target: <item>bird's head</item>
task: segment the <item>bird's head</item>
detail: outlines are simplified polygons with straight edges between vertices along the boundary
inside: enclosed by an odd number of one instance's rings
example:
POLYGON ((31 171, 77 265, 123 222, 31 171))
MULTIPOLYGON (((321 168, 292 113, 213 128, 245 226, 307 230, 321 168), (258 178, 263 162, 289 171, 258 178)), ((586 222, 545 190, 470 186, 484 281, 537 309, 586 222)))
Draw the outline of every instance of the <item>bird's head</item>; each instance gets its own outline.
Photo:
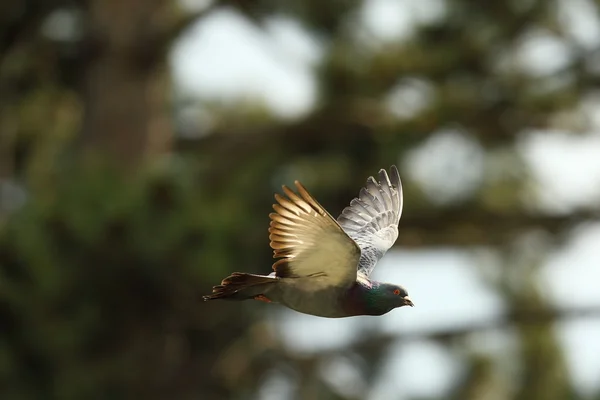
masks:
POLYGON ((388 312, 395 308, 406 306, 415 307, 409 296, 407 291, 404 287, 397 285, 385 283, 376 283, 368 291, 366 303, 368 314, 373 315, 380 315, 388 312))
POLYGON ((407 290, 403 287, 398 285, 384 283, 380 285, 379 290, 383 291, 385 297, 397 307, 408 306, 414 307, 414 305, 408 294, 407 290))

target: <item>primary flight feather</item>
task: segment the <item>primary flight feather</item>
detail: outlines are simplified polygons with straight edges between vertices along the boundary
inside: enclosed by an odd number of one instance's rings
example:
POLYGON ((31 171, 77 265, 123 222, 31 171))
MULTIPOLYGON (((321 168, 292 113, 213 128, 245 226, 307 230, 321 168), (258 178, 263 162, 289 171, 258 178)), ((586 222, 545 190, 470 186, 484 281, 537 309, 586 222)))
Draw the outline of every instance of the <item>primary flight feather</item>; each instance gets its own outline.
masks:
POLYGON ((283 185, 284 196, 275 194, 274 213, 270 214, 269 239, 277 261, 273 264, 274 272, 267 276, 235 272, 213 288, 212 294, 204 296, 204 300, 222 299, 235 300, 253 299, 268 302, 280 303, 299 312, 318 316, 335 318, 362 315, 382 315, 395 308, 413 304, 406 291, 402 286, 374 281, 369 277, 378 261, 394 243, 398 236, 398 227, 403 205, 402 187, 397 167, 391 166, 389 173, 383 169, 379 171, 378 180, 370 176, 365 186, 335 220, 297 180, 295 184, 297 193, 283 185))

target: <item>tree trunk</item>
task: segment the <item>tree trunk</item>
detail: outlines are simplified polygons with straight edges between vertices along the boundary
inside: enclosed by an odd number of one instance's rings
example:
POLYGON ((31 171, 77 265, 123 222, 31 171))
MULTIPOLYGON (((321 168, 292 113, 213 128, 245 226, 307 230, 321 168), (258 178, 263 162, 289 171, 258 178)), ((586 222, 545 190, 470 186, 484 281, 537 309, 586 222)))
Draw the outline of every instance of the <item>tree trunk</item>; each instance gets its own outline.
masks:
POLYGON ((163 0, 97 0, 91 2, 88 12, 89 35, 86 41, 90 55, 83 77, 83 95, 85 106, 85 113, 83 125, 83 146, 87 153, 91 151, 110 158, 124 166, 134 167, 150 157, 169 152, 171 145, 172 135, 167 106, 167 72, 164 64, 165 52, 162 45, 169 14, 164 12, 166 5, 163 0))

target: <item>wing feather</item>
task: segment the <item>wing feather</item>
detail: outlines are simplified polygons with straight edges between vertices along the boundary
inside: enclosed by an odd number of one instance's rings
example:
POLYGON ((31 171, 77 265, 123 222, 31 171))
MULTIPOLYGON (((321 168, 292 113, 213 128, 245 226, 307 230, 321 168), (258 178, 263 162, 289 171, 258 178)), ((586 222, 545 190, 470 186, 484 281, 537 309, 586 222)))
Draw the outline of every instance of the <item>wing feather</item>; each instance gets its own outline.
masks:
POLYGON ((377 262, 395 242, 398 236, 398 224, 402 213, 403 201, 402 187, 399 173, 396 167, 392 166, 388 174, 387 170, 381 169, 378 174, 379 182, 372 177, 368 178, 366 184, 359 192, 358 197, 352 200, 349 206, 344 209, 338 218, 338 222, 344 231, 357 243, 361 250, 361 256, 359 262, 359 275, 369 276, 377 262))
POLYGON ((319 286, 336 286, 349 285, 355 282, 357 278, 357 268, 360 257, 360 248, 349 236, 336 221, 310 194, 300 183, 296 181, 297 194, 287 187, 283 186, 284 196, 276 194, 275 199, 277 203, 272 206, 275 212, 270 214, 271 221, 269 231, 270 244, 274 252, 274 258, 280 258, 273 265, 276 276, 282 278, 317 277, 319 286))

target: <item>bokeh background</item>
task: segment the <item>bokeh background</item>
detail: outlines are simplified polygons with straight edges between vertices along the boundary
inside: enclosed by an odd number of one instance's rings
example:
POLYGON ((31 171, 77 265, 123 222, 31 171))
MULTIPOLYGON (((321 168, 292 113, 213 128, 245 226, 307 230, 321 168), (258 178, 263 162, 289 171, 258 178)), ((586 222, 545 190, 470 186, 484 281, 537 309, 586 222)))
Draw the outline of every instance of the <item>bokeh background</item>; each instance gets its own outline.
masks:
POLYGON ((272 0, 3 0, 0 5, 0 399, 51 399, 339 399, 576 400, 600 399, 600 3, 590 0, 364 0, 294 1, 272 0), (356 195, 368 176, 397 163, 404 181, 405 203, 399 239, 376 270, 375 278, 406 285, 417 306, 381 316, 331 320, 307 316, 261 302, 202 302, 200 297, 230 271, 269 272, 272 261, 267 232, 273 192, 299 178, 334 216, 356 195))

